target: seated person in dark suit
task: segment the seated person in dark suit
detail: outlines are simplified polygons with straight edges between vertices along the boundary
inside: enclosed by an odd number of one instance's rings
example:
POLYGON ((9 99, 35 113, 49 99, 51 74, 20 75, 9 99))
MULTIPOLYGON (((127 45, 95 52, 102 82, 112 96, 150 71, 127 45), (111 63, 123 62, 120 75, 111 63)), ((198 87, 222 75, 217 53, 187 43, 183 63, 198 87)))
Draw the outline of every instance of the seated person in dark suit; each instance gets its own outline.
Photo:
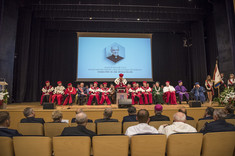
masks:
POLYGON ((213 116, 214 108, 210 107, 207 107, 205 111, 204 117, 199 119, 200 120, 212 120, 213 118, 213 116))
POLYGON ((155 116, 151 116, 150 119, 150 121, 170 121, 169 117, 164 115, 162 115, 163 108, 161 104, 157 104, 157 106, 156 104, 154 108, 155 114, 155 116))
POLYGON ((111 119, 113 111, 112 112, 112 108, 105 108, 103 115, 104 118, 103 119, 99 119, 95 120, 95 123, 102 122, 118 122, 118 120, 116 119, 111 119))
MULTIPOLYGON (((79 108, 74 112, 77 114, 81 113, 82 111, 83 113, 83 109, 79 109, 79 108)), ((76 118, 72 118, 71 123, 75 123, 76 122, 76 118)), ((92 123, 93 121, 94 120, 88 119, 88 122, 92 123)))
POLYGON ((136 116, 136 108, 132 106, 128 108, 128 114, 130 115, 123 117, 122 123, 127 122, 133 122, 137 121, 136 116))
POLYGON ((214 121, 213 121, 209 123, 205 123, 204 127, 199 131, 204 134, 211 132, 220 132, 231 131, 235 131, 235 126, 231 124, 226 122, 225 120, 226 114, 225 110, 221 109, 215 109, 213 115, 214 121))
POLYGON ((225 107, 225 111, 227 114, 228 115, 224 118, 229 119, 235 119, 234 108, 235 107, 231 104, 226 106, 225 107))
POLYGON ((96 136, 96 133, 92 131, 87 129, 86 127, 87 123, 87 116, 84 112, 80 112, 82 113, 76 114, 76 117, 77 127, 68 127, 64 128, 63 132, 62 132, 61 136, 89 136, 91 137, 96 136))
POLYGON ((0 111, 0 136, 12 137, 15 136, 23 136, 16 130, 12 129, 8 129, 8 128, 10 125, 10 117, 8 112, 4 111, 0 111))
POLYGON ((194 118, 187 115, 187 111, 185 107, 181 107, 178 111, 179 112, 181 112, 185 114, 186 116, 186 120, 194 120, 194 118))
POLYGON ((21 119, 20 123, 39 123, 44 124, 45 123, 44 119, 40 118, 35 118, 35 113, 33 109, 29 107, 26 107, 23 112, 23 113, 26 118, 22 119, 21 119))

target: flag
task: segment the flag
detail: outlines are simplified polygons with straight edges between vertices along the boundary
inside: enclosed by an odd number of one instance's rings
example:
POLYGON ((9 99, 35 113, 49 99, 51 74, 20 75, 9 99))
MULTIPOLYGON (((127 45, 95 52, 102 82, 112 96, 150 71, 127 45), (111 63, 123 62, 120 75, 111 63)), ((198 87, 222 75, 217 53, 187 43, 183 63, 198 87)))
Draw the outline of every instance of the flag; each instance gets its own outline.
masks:
POLYGON ((222 80, 218 67, 217 63, 216 63, 213 76, 214 83, 214 87, 217 88, 221 85, 222 81, 222 80))

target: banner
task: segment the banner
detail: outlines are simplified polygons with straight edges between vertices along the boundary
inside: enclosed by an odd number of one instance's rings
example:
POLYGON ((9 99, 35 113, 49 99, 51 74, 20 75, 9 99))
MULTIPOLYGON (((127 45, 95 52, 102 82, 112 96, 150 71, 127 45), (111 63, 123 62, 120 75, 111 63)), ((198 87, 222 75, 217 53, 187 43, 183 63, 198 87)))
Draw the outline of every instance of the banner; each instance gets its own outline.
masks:
POLYGON ((217 63, 216 63, 213 76, 214 83, 214 87, 217 88, 221 85, 222 80, 218 67, 217 63))

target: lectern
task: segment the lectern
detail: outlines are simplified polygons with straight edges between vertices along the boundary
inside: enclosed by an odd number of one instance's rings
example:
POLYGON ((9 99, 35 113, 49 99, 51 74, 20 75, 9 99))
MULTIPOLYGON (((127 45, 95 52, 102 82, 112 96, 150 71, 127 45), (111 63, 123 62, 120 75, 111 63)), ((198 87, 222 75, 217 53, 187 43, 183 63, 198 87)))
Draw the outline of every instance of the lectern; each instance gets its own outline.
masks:
POLYGON ((119 99, 124 100, 128 99, 127 98, 126 88, 124 87, 119 87, 117 88, 116 97, 116 104, 118 104, 119 100, 119 99))
POLYGON ((1 81, 0 79, 0 96, 1 96, 3 97, 0 97, 1 98, 0 100, 0 109, 6 109, 7 103, 4 103, 2 99, 1 101, 2 98, 5 96, 3 94, 5 90, 7 85, 9 85, 4 81, 6 80, 1 81))

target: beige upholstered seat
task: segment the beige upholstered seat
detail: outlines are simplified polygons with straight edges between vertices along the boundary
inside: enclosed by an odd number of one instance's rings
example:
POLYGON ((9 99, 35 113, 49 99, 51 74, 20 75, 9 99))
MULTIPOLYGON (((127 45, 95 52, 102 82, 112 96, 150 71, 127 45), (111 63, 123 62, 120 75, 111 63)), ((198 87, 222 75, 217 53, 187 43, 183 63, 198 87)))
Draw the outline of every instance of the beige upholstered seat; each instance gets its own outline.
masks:
POLYGON ((131 156, 165 156, 166 144, 166 135, 137 135, 131 137, 131 156))
POLYGON ((124 135, 128 127, 130 127, 138 124, 138 122, 124 122, 123 125, 123 133, 124 135))
POLYGON ((157 130, 161 125, 166 124, 170 124, 173 122, 169 121, 152 121, 148 124, 151 126, 155 127, 157 130))
POLYGON ((0 156, 14 156, 13 143, 12 139, 9 137, 0 137, 0 156))
POLYGON ((186 120, 185 124, 186 123, 190 125, 195 128, 196 128, 197 122, 194 120, 186 120))
POLYGON ((202 144, 203 134, 201 133, 193 133, 191 134, 173 134, 168 137, 167 142, 167 156, 200 156, 202 144))
POLYGON ((23 137, 14 137, 13 140, 14 148, 15 152, 15 156, 51 156, 52 152, 52 145, 51 138, 49 137, 34 137, 27 136, 23 137))
POLYGON ((226 119, 226 122, 230 123, 234 125, 235 125, 235 119, 226 119))
POLYGON ((122 129, 122 124, 119 122, 99 122, 101 123, 97 123, 97 133, 98 135, 103 134, 121 134, 122 132, 121 133, 122 129))
POLYGON ((53 137, 61 135, 62 132, 64 128, 69 126, 68 123, 46 123, 45 122, 44 127, 45 136, 49 137, 53 137))
POLYGON ((204 135, 203 139, 202 152, 202 156, 233 156, 234 149, 235 145, 235 132, 217 132, 213 133, 208 133, 204 135))
POLYGON ((206 122, 211 122, 215 120, 199 120, 197 123, 197 128, 196 128, 198 132, 203 128, 206 122))
POLYGON ((84 136, 75 136, 71 137, 53 137, 53 147, 55 156, 75 156, 79 155, 84 156, 90 156, 91 146, 91 141, 90 137, 84 136))
MULTIPOLYGON (((89 122, 88 124, 87 122, 86 128, 96 133, 96 124, 94 123, 89 122)), ((77 123, 71 123, 71 127, 76 127, 77 125, 77 123)))
POLYGON ((17 128, 20 134, 21 133, 23 135, 41 135, 45 134, 43 132, 43 125, 40 123, 18 123, 18 128, 17 128))
POLYGON ((92 142, 93 148, 93 152, 94 156, 128 156, 129 142, 129 137, 127 136, 94 136, 92 142))

